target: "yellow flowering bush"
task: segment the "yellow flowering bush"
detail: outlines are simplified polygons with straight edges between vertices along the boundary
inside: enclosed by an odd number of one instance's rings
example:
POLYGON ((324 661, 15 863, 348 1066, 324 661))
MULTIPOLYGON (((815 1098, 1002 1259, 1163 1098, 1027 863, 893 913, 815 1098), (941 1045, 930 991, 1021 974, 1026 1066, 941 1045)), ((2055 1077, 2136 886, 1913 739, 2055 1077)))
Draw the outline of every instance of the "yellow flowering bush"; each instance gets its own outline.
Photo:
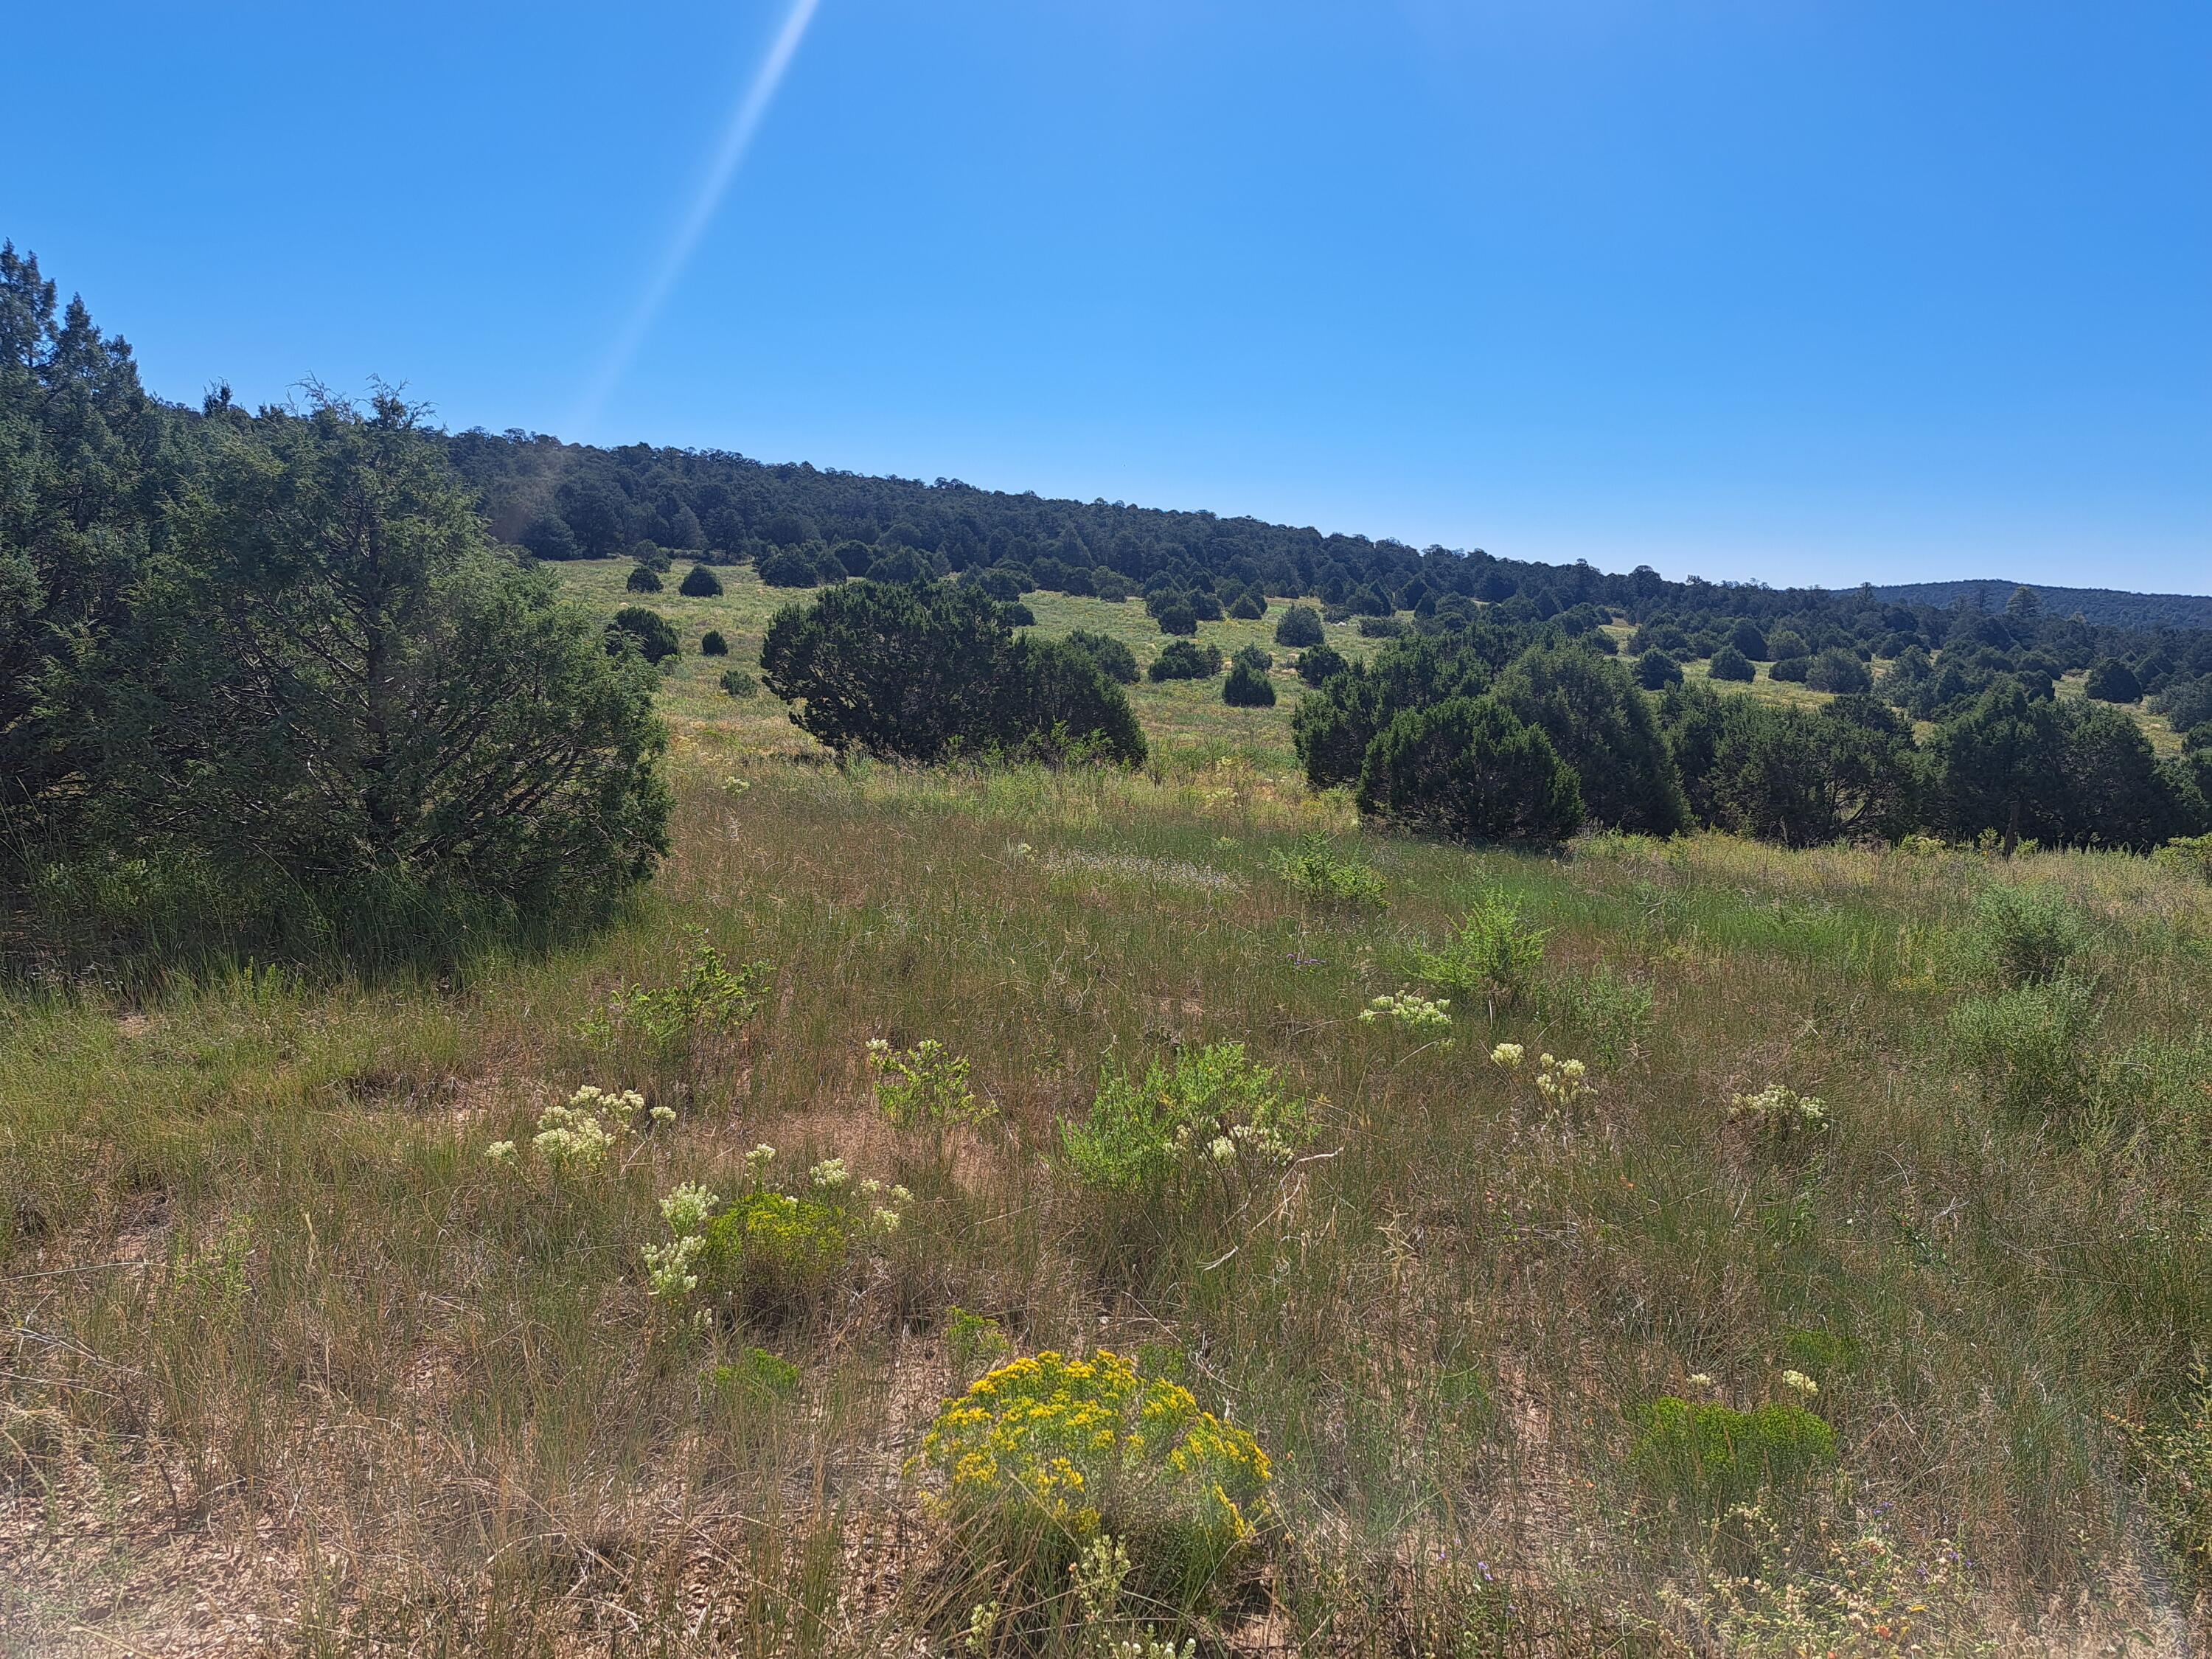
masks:
POLYGON ((987 1373, 941 1410, 924 1439, 917 1462, 945 1477, 939 1504, 955 1511, 1044 1522, 1054 1533, 1085 1539, 1104 1528, 1128 1537, 1173 1530, 1218 1560, 1249 1537, 1268 1514, 1269 1460, 1251 1435, 1200 1409, 1189 1390, 1170 1380, 1141 1376, 1131 1358, 1104 1349, 1086 1359, 1048 1351, 1014 1360, 987 1373))

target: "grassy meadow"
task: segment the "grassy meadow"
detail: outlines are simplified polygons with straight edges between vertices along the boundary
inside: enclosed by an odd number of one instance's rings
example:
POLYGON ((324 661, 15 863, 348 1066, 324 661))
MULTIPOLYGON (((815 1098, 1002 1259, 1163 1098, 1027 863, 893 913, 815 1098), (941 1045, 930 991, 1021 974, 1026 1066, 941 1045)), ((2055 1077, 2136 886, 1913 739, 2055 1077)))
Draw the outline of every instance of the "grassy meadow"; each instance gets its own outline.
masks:
MULTIPOLYGON (((672 856, 629 915, 585 945, 418 981, 245 967, 124 987, 93 975, 11 983, 0 1003, 0 1650, 15 1654, 765 1654, 1376 1655, 2182 1653, 2212 1633, 2197 1576, 2212 1543, 2204 1349, 2212 1324, 2212 886, 2146 859, 1844 848, 1794 853, 1724 838, 1583 837, 1559 856, 1466 850, 1360 833, 1346 802, 1304 792, 1289 750, 1286 652, 1273 709, 1224 708, 1216 680, 1131 688, 1154 758, 1140 775, 831 767, 769 696, 726 696, 721 669, 752 667, 779 593, 730 571, 722 599, 649 596, 685 641, 665 691, 678 802, 672 856), (1049 1574, 1010 1575, 925 1454, 939 1407, 1003 1358, 1127 1353, 1266 1450, 1267 1495, 1215 1583, 1178 1593, 1139 1559, 1123 1595, 1078 1601, 1049 1574), (1115 1073, 1237 1042, 1311 1118, 1293 1153, 1185 1205, 1139 1202, 1075 1179, 1063 1135, 1115 1073), (684 1182, 738 1193, 761 1144, 789 1171, 823 1166, 908 1191, 900 1218, 802 1296, 655 1297, 642 1250, 670 1239, 660 1200, 684 1182), (868 1042, 963 1056, 981 1120, 937 1132, 886 1121, 868 1042), (642 1095, 639 1126, 593 1168, 535 1150, 541 1115, 587 1084, 642 1095), (763 968, 728 1023, 608 1017, 610 994, 694 984, 705 951, 763 968), (1472 912, 1510 950, 1456 986, 1432 962, 1472 912), (1322 868, 1379 874, 1380 902, 1352 902, 1285 873, 1320 836, 1322 868), (1401 990, 1449 1001, 1443 1018, 1360 1017, 1401 990), (1541 1054, 1583 1061, 1587 1091, 1539 1089, 1541 1054)), ((1139 606, 1036 594, 1039 627, 1115 632, 1149 659, 1158 639, 1139 606)), ((563 573, 611 611, 627 562, 563 573)), ((1276 613, 1200 636, 1271 645, 1276 613)))

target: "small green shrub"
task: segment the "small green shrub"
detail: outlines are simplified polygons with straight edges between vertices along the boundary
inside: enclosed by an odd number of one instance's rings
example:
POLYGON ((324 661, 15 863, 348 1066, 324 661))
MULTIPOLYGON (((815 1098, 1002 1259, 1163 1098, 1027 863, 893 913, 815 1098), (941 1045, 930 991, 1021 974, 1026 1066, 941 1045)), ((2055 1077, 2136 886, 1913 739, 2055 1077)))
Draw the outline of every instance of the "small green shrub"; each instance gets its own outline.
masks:
POLYGON ((996 1115, 997 1107, 978 1099, 968 1085, 972 1062, 953 1054, 935 1039, 925 1039, 913 1048, 896 1050, 884 1039, 872 1039, 868 1044, 869 1066, 879 1074, 874 1094, 879 1111, 894 1127, 906 1131, 926 1129, 941 1133, 955 1127, 977 1125, 996 1115))
POLYGON ((945 1336, 949 1358, 963 1387, 985 1372, 1004 1364, 1013 1356, 1014 1346, 998 1321, 965 1310, 956 1305, 947 1308, 945 1336))
POLYGON ((1387 883, 1382 875, 1363 860, 1340 854, 1326 836, 1317 833, 1301 838, 1291 850, 1276 855, 1273 866, 1283 880, 1310 896, 1327 902, 1351 906, 1378 906, 1385 902, 1387 883))
POLYGON ((774 971, 771 963, 759 960, 732 968, 699 929, 692 929, 696 953, 680 978, 671 985, 619 984, 580 1028, 582 1036, 605 1050, 633 1044, 659 1060, 693 1059, 715 1040, 732 1036, 760 1012, 774 971))
POLYGON ((733 668, 724 670, 720 680, 720 688, 726 695, 740 700, 751 698, 758 693, 759 683, 754 675, 743 670, 733 668))
POLYGON ((2191 837, 2176 837, 2157 850, 2154 856, 2160 864, 2208 882, 2212 882, 2212 834, 2191 837))
POLYGON ((1960 1059, 1980 1077, 1988 1095, 2018 1120, 2033 1121, 2067 1115, 2085 1103, 2095 1077, 2096 1063, 2091 1043, 2094 1021, 2092 994, 2086 984, 2069 976, 2021 983, 1989 996, 1965 998, 1952 1010, 1948 1030, 1960 1059))
POLYGON ((641 594, 658 593, 663 590, 663 583, 659 574, 647 565, 638 564, 633 568, 626 579, 625 586, 627 592, 641 594))
POLYGON ((802 1367, 758 1347, 749 1347, 733 1362, 716 1365, 706 1373, 707 1386, 714 1394, 741 1395, 764 1401, 787 1401, 796 1394, 803 1377, 802 1367))
POLYGON ((1178 1054, 1168 1066, 1152 1060, 1139 1078, 1120 1071, 1106 1073, 1085 1119, 1061 1126, 1062 1155, 1070 1172, 1086 1188, 1123 1195, 1164 1195, 1210 1178, 1226 1179, 1246 1168, 1280 1168, 1316 1132, 1308 1104, 1283 1093, 1273 1071, 1251 1062, 1243 1044, 1232 1042, 1178 1054))
POLYGON ((1416 957, 1416 972, 1425 982, 1457 992, 1465 999, 1483 999, 1493 1017, 1500 1008, 1516 1006, 1526 997, 1542 963, 1548 932, 1522 927, 1517 908, 1498 893, 1486 894, 1464 914, 1457 928, 1437 951, 1422 950, 1416 957))
POLYGON ((1976 900, 1969 939, 1971 948, 1989 976, 2000 986, 2016 987, 2051 981, 2068 972, 2092 947, 2092 934, 2077 909, 2061 895, 2039 888, 1999 882, 1985 886, 1976 900))
POLYGON ((1584 1048, 1604 1070, 1616 1071, 1639 1050, 1652 1023, 1656 994, 1649 982, 1626 977, 1601 962, 1583 973, 1553 971, 1538 978, 1533 1000, 1545 1018, 1571 1029, 1583 1037, 1584 1048))
POLYGON ((719 597, 724 593, 723 585, 714 572, 705 562, 695 562, 679 584, 678 591, 683 596, 697 598, 719 597))
POLYGON ((701 655, 710 657, 726 657, 729 652, 728 643, 725 636, 718 630, 709 629, 703 635, 701 643, 701 655))
POLYGON ((1837 1459, 1836 1436, 1828 1423, 1802 1407, 1771 1402, 1745 1412, 1716 1401, 1692 1401, 1664 1395, 1630 1413, 1638 1433, 1630 1455, 1630 1468, 1647 1496, 1658 1502, 1678 1501, 1711 1514, 1750 1500, 1764 1490, 1787 1491, 1832 1466, 1837 1459))

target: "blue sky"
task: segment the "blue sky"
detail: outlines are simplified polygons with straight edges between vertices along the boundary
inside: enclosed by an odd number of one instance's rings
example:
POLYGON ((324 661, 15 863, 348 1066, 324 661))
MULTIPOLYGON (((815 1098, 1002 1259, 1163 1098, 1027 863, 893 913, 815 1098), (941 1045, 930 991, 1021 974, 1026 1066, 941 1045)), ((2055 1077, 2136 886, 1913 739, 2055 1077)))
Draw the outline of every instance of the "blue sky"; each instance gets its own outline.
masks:
POLYGON ((0 228, 134 342, 155 388, 185 398, 224 378, 248 401, 277 399, 302 378, 402 380, 449 423, 731 448, 763 458, 1237 514, 1603 567, 1829 584, 1990 574, 2083 585, 2212 592, 2212 5, 2038 0, 727 0, 720 5, 106 5, 87 3, 11 17, 0 228), (777 40, 796 46, 724 194, 707 203, 733 120, 777 40))

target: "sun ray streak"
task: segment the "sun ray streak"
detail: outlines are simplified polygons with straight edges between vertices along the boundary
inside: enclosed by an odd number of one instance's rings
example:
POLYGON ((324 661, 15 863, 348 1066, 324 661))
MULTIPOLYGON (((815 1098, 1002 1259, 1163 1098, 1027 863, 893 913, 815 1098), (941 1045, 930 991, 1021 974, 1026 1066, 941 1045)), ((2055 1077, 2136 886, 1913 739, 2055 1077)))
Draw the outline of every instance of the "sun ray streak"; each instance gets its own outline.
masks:
POLYGON ((820 0, 794 0, 778 33, 735 109, 690 208, 577 408, 570 423, 573 436, 587 441, 605 403, 620 382, 684 274, 742 164, 817 10, 820 0))

